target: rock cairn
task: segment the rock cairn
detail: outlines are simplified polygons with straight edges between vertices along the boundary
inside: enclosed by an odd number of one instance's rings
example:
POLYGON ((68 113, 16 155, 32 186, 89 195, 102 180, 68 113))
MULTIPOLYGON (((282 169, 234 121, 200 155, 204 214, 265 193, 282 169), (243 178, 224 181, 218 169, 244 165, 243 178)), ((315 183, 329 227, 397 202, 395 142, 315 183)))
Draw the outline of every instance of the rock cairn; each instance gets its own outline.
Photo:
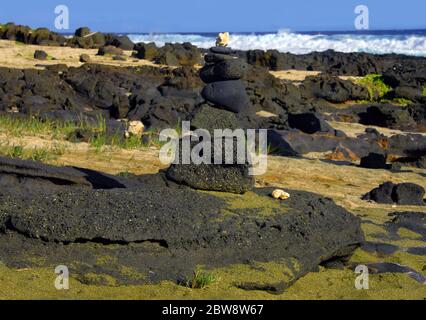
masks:
MULTIPOLYGON (((237 122, 236 117, 251 112, 253 107, 247 94, 242 79, 250 67, 244 62, 235 57, 232 49, 222 46, 211 48, 205 58, 206 64, 200 71, 200 77, 206 85, 202 92, 203 97, 209 106, 201 105, 199 109, 204 113, 214 114, 220 119, 214 124, 218 127, 201 128, 213 133, 215 129, 236 129, 237 122), (231 124, 231 128, 225 128, 227 124, 231 124)), ((233 152, 234 164, 213 164, 215 158, 214 153, 218 150, 212 150, 212 164, 174 164, 167 170, 167 177, 175 182, 186 185, 196 189, 236 193, 244 193, 254 188, 254 178, 248 174, 250 168, 247 158, 245 164, 238 163, 236 138, 232 150, 225 148, 225 138, 222 144, 222 156, 225 161, 225 152, 233 152)))
POLYGON ((206 84, 202 92, 203 98, 214 105, 214 107, 240 114, 252 111, 252 106, 244 85, 241 79, 246 75, 249 69, 249 65, 232 54, 236 53, 232 49, 225 47, 213 47, 205 57, 206 65, 200 71, 201 80, 206 84))

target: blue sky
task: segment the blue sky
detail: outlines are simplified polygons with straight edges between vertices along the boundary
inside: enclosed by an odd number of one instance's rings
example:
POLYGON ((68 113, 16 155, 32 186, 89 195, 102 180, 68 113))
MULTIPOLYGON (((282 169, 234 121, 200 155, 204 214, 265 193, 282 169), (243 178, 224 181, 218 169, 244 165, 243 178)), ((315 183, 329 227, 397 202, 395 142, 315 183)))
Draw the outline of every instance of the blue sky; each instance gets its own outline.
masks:
POLYGON ((401 29, 426 28, 426 0, 267 0, 216 0, 212 1, 194 0, 122 0, 116 1, 102 0, 16 0, 14 1, 3 1, 0 11, 0 23, 11 21, 35 27, 45 26, 54 30, 54 8, 61 4, 68 5, 70 12, 70 27, 71 31, 80 26, 88 26, 95 31, 134 32, 192 32, 241 31, 245 32, 256 31, 276 31, 282 29, 301 31, 354 30, 355 7, 361 4, 368 5, 370 12, 370 29, 401 29))

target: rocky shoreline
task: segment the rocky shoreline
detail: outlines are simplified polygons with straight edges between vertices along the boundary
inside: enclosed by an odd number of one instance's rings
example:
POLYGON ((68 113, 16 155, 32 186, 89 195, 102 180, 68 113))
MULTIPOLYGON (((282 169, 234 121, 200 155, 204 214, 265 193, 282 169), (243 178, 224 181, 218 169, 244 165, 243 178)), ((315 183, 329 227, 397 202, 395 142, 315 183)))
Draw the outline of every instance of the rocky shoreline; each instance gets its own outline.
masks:
MULTIPOLYGON (((270 153, 284 157, 302 158, 311 153, 323 153, 322 160, 345 166, 359 166, 368 170, 386 170, 397 173, 408 166, 424 169, 426 154, 426 59, 395 55, 345 54, 330 51, 297 56, 273 51, 254 51, 242 52, 223 47, 201 50, 189 44, 169 44, 159 49, 153 44, 133 44, 126 36, 96 34, 85 28, 78 29, 73 37, 67 39, 46 29, 31 30, 25 27, 8 24, 0 28, 0 38, 43 46, 60 46, 99 49, 98 53, 115 60, 124 59, 123 51, 133 51, 132 59, 149 59, 160 66, 122 67, 92 63, 85 57, 80 57, 81 67, 69 67, 63 64, 45 66, 43 70, 0 68, 0 116, 56 121, 62 123, 94 123, 104 119, 107 135, 126 138, 126 123, 133 121, 141 122, 150 135, 140 139, 151 139, 163 129, 179 127, 182 121, 190 121, 193 129, 267 129, 270 153), (322 72, 299 81, 282 80, 272 75, 270 71, 291 69, 322 72), (332 126, 333 122, 360 125, 365 131, 354 136, 332 126), (397 130, 395 134, 383 134, 380 129, 397 130)), ((150 284, 168 280, 178 283, 189 276, 197 266, 217 268, 233 265, 250 265, 256 262, 278 264, 287 277, 276 283, 234 283, 237 288, 274 288, 274 292, 281 293, 298 279, 322 265, 345 265, 358 247, 366 245, 360 219, 325 196, 295 190, 287 190, 292 196, 286 201, 271 199, 273 187, 263 188, 255 187, 255 180, 248 176, 248 164, 238 164, 201 166, 177 164, 158 174, 125 178, 76 167, 54 167, 35 162, 0 158, 0 260, 10 267, 33 267, 35 257, 42 255, 46 266, 59 261, 73 265, 73 271, 81 280, 90 271, 94 255, 108 252, 119 265, 134 269, 142 278, 119 276, 113 266, 98 267, 97 272, 117 278, 120 284, 150 284)), ((395 205, 424 206, 424 188, 408 182, 399 184, 383 181, 383 185, 367 194, 362 200, 395 205)), ((87 141, 93 133, 80 131, 71 133, 73 141, 87 141)), ((49 56, 38 52, 33 58, 43 60, 49 56)))

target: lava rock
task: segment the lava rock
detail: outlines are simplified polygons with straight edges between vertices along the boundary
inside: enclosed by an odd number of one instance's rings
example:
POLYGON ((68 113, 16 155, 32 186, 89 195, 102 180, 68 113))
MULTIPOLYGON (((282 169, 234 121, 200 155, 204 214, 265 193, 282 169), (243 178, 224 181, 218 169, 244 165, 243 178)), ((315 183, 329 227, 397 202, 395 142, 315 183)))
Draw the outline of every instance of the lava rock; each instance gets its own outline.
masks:
POLYGON ((155 60, 158 56, 159 50, 155 43, 151 42, 152 43, 139 43, 135 45, 136 54, 134 55, 139 59, 143 59, 151 61, 155 60))
MULTIPOLYGON (((298 279, 317 268, 319 264, 332 260, 346 260, 364 240, 360 219, 335 204, 332 200, 306 192, 289 190, 292 196, 286 203, 272 200, 270 196, 273 189, 258 189, 248 195, 228 195, 199 192, 164 181, 161 175, 130 177, 125 180, 140 180, 139 187, 135 188, 104 190, 81 190, 35 195, 30 197, 20 194, 10 194, 0 202, 0 230, 5 231, 0 233, 0 258, 5 265, 25 265, 31 267, 37 263, 31 257, 42 257, 46 266, 52 265, 56 260, 68 265, 75 265, 74 274, 78 277, 89 273, 110 274, 124 284, 138 283, 152 284, 165 280, 174 281, 191 276, 197 265, 202 265, 208 268, 238 265, 254 272, 252 261, 270 262, 286 271, 275 276, 262 268, 268 268, 266 263, 255 271, 272 282, 284 282, 276 290, 282 290, 292 285, 298 279), (121 265, 128 266, 143 276, 137 281, 134 276, 117 275, 117 268, 121 265), (92 270, 94 256, 114 256, 114 264, 99 264, 92 270), (268 207, 268 215, 262 214, 264 207, 268 207)), ((255 276, 250 282, 259 283, 256 287, 266 287, 255 276)), ((241 283, 237 272, 234 281, 241 283)))
POLYGON ((327 123, 325 121, 322 117, 317 114, 313 113, 306 113, 296 114, 290 113, 288 116, 288 121, 290 128, 297 129, 305 133, 309 134, 313 134, 319 132, 333 132, 334 134, 334 129, 327 123))
POLYGON ((135 46, 135 44, 130 40, 128 36, 126 36, 106 35, 106 45, 108 46, 110 45, 119 48, 123 50, 130 51, 134 50, 135 46))
POLYGON ((393 190, 393 199, 397 204, 402 205, 425 205, 423 200, 425 193, 425 189, 418 185, 411 183, 403 183, 395 186, 393 190))
POLYGON ((111 58, 115 61, 127 61, 127 56, 123 55, 116 55, 111 58))
POLYGON ((385 183, 374 189, 367 194, 363 197, 363 200, 370 200, 378 203, 389 204, 393 204, 394 202, 393 197, 392 199, 393 194, 393 190, 395 186, 396 185, 391 182, 385 182, 385 183))
MULTIPOLYGON (((244 159, 243 164, 238 164, 238 142, 237 137, 231 140, 222 138, 222 149, 220 150, 222 158, 221 164, 215 164, 215 154, 217 158, 217 152, 214 147, 215 143, 214 138, 211 138, 212 148, 210 158, 210 164, 200 163, 202 164, 194 164, 191 159, 190 164, 183 164, 182 153, 181 151, 178 156, 178 164, 172 164, 167 171, 166 176, 168 179, 182 185, 185 185, 198 190, 202 190, 226 192, 239 194, 243 194, 254 188, 254 177, 250 175, 248 159, 244 159), (230 152, 232 152, 232 164, 226 164, 226 160, 230 152), (229 148, 229 143, 232 143, 232 149, 229 148)), ((198 143, 191 140, 191 152, 198 143)), ((179 141, 179 150, 182 150, 183 140, 179 141)))
POLYGON ((104 46, 100 48, 99 49, 97 55, 101 56, 110 55, 114 56, 118 55, 122 55, 123 54, 123 50, 114 46, 104 46))
POLYGON ((361 158, 360 166, 364 168, 373 169, 386 169, 387 167, 386 161, 387 159, 386 155, 383 154, 371 153, 367 156, 361 158))
POLYGON ((36 50, 34 54, 34 59, 41 60, 47 60, 48 55, 45 51, 41 50, 36 50))
POLYGON ((388 128, 405 130, 403 129, 409 129, 410 127, 415 125, 415 121, 411 116, 408 109, 404 107, 398 107, 391 105, 382 105, 378 106, 372 106, 367 108, 365 112, 361 112, 359 115, 360 119, 360 123, 366 125, 370 125, 388 128))
POLYGON ((238 80, 244 77, 249 68, 248 64, 238 59, 234 59, 217 63, 213 65, 207 65, 200 70, 200 76, 203 82, 208 83, 230 80, 238 80))
POLYGON ((177 44, 172 44, 168 43, 160 49, 155 59, 155 63, 160 64, 174 66, 193 66, 199 64, 201 64, 202 60, 201 53, 197 47, 189 43, 177 44))
POLYGON ((191 126, 193 130, 199 129, 203 129, 209 131, 212 135, 215 129, 229 129, 234 130, 240 128, 241 126, 238 121, 235 113, 229 111, 217 109, 206 104, 204 104, 197 108, 191 118, 191 126))
POLYGON ((80 62, 85 63, 90 63, 91 61, 91 59, 89 55, 87 54, 83 54, 81 55, 80 56, 80 62))
POLYGON ((371 200, 380 203, 389 204, 396 203, 400 205, 411 205, 415 206, 424 205, 424 201, 423 198, 425 194, 424 188, 418 185, 411 183, 407 183, 395 184, 391 182, 387 182, 374 189, 364 196, 362 200, 371 200))
POLYGON ((91 33, 90 29, 87 27, 80 27, 82 28, 78 28, 75 32, 75 36, 80 37, 85 37, 91 33))
POLYGON ((229 81, 221 81, 207 84, 203 90, 201 94, 207 101, 211 102, 216 105, 225 109, 232 112, 237 113, 243 112, 250 109, 251 103, 248 97, 244 86, 241 80, 231 80, 229 81))
POLYGON ((206 54, 204 57, 205 62, 210 63, 216 63, 225 61, 234 60, 237 58, 229 55, 221 54, 208 53, 210 54, 206 54))
POLYGON ((222 54, 226 55, 235 54, 236 52, 236 51, 228 47, 218 46, 220 47, 214 47, 210 48, 210 52, 218 54, 222 54))

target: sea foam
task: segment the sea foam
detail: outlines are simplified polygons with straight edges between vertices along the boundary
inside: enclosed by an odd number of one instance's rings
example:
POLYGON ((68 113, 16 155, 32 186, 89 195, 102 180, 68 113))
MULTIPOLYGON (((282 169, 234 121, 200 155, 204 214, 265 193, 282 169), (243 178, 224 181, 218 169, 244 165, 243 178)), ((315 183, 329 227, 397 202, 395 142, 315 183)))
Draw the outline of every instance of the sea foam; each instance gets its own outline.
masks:
MULTIPOLYGON (((376 35, 358 34, 335 34, 331 35, 325 34, 309 34, 293 33, 285 30, 277 33, 263 34, 231 34, 230 46, 235 49, 244 50, 260 49, 262 50, 275 49, 281 52, 288 52, 296 54, 303 54, 315 51, 324 51, 330 49, 342 52, 363 52, 379 54, 393 53, 420 56, 426 56, 426 35, 420 34, 376 35)), ((215 37, 212 35, 182 34, 131 34, 130 37, 134 42, 154 42, 159 46, 163 46, 166 42, 177 43, 189 42, 201 48, 207 48, 212 47, 215 43, 215 37)))

